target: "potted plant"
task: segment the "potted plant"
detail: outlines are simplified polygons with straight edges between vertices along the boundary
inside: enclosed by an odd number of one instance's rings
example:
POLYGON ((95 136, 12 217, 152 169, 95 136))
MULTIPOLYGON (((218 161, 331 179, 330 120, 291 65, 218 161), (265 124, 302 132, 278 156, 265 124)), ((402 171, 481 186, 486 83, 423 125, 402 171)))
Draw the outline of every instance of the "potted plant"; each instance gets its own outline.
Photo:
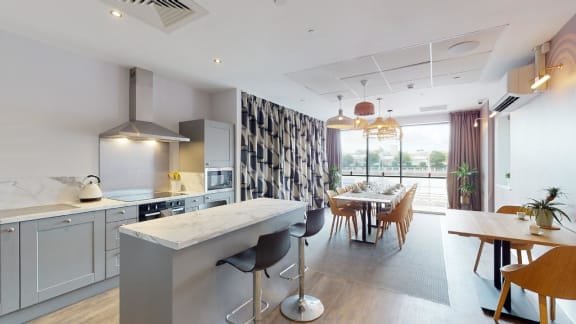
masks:
POLYGON ((458 180, 459 184, 458 190, 460 191, 460 203, 461 207, 464 206, 469 206, 471 203, 471 195, 475 192, 475 188, 471 180, 471 176, 479 172, 475 169, 471 169, 466 162, 463 162, 456 170, 451 172, 451 173, 456 175, 458 180))
POLYGON ((335 191, 338 187, 340 184, 340 174, 338 169, 336 166, 332 166, 329 173, 329 187, 330 189, 335 191))
POLYGON ((560 188, 556 187, 552 187, 545 189, 548 193, 545 199, 539 200, 531 198, 532 201, 526 204, 525 207, 531 210, 530 214, 535 217, 537 226, 538 225, 541 227, 551 227, 554 219, 560 224, 562 219, 564 217, 571 221, 570 217, 562 210, 557 207, 565 204, 559 203, 554 201, 556 197, 564 195, 560 188))

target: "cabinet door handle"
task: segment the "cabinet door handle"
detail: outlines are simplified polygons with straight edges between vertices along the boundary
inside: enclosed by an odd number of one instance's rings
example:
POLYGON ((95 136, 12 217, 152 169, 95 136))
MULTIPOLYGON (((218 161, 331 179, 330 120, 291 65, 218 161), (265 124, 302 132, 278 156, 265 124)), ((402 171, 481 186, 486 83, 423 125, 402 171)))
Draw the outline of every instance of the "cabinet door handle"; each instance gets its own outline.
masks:
POLYGON ((64 220, 64 223, 70 223, 73 221, 69 218, 68 218, 64 220))
POLYGON ((208 196, 206 196, 205 199, 210 199, 210 197, 208 196))
POLYGON ((122 210, 118 213, 122 214, 126 214, 126 211, 124 210, 122 210))
POLYGON ((5 231, 10 233, 15 232, 15 228, 13 227, 11 227, 5 230, 5 231))

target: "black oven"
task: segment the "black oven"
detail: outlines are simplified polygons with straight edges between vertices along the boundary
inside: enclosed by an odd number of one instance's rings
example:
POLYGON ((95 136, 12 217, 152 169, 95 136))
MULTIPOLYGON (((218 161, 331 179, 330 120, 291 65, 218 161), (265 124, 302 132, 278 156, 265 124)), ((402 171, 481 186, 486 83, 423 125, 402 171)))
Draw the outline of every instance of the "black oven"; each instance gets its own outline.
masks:
POLYGON ((139 222, 146 221, 158 218, 170 216, 184 213, 185 211, 184 207, 185 201, 184 199, 179 199, 175 200, 166 201, 151 203, 143 204, 139 205, 139 222))
POLYGON ((204 178, 205 185, 205 192, 216 192, 216 191, 232 189, 233 187, 233 168, 205 168, 205 180, 204 178))

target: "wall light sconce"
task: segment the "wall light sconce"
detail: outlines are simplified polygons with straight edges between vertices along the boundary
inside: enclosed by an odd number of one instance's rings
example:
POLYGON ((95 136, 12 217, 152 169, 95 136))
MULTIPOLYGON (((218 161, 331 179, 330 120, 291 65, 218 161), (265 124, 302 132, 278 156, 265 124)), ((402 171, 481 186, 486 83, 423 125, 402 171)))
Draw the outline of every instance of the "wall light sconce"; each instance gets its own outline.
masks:
POLYGON ((536 76, 532 85, 531 86, 531 90, 536 90, 546 83, 551 77, 547 72, 547 71, 555 69, 563 69, 563 64, 552 66, 546 67, 545 54, 549 51, 550 47, 548 42, 545 43, 534 48, 535 58, 535 72, 536 76))
POLYGON ((477 128, 479 126, 478 121, 480 120, 484 120, 487 118, 479 117, 481 118, 476 118, 474 121, 473 127, 477 128))

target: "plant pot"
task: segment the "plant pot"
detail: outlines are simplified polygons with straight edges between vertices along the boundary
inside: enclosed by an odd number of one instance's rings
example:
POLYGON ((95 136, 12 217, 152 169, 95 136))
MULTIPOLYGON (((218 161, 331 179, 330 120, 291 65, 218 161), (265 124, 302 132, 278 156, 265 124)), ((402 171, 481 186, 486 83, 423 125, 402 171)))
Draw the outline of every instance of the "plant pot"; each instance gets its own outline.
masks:
POLYGON ((471 203, 471 194, 467 192, 461 192, 460 197, 460 202, 461 206, 469 206, 471 203))
POLYGON ((536 224, 542 227, 551 227, 554 219, 553 214, 550 210, 544 209, 537 209, 535 210, 534 211, 534 215, 536 220, 536 224))

